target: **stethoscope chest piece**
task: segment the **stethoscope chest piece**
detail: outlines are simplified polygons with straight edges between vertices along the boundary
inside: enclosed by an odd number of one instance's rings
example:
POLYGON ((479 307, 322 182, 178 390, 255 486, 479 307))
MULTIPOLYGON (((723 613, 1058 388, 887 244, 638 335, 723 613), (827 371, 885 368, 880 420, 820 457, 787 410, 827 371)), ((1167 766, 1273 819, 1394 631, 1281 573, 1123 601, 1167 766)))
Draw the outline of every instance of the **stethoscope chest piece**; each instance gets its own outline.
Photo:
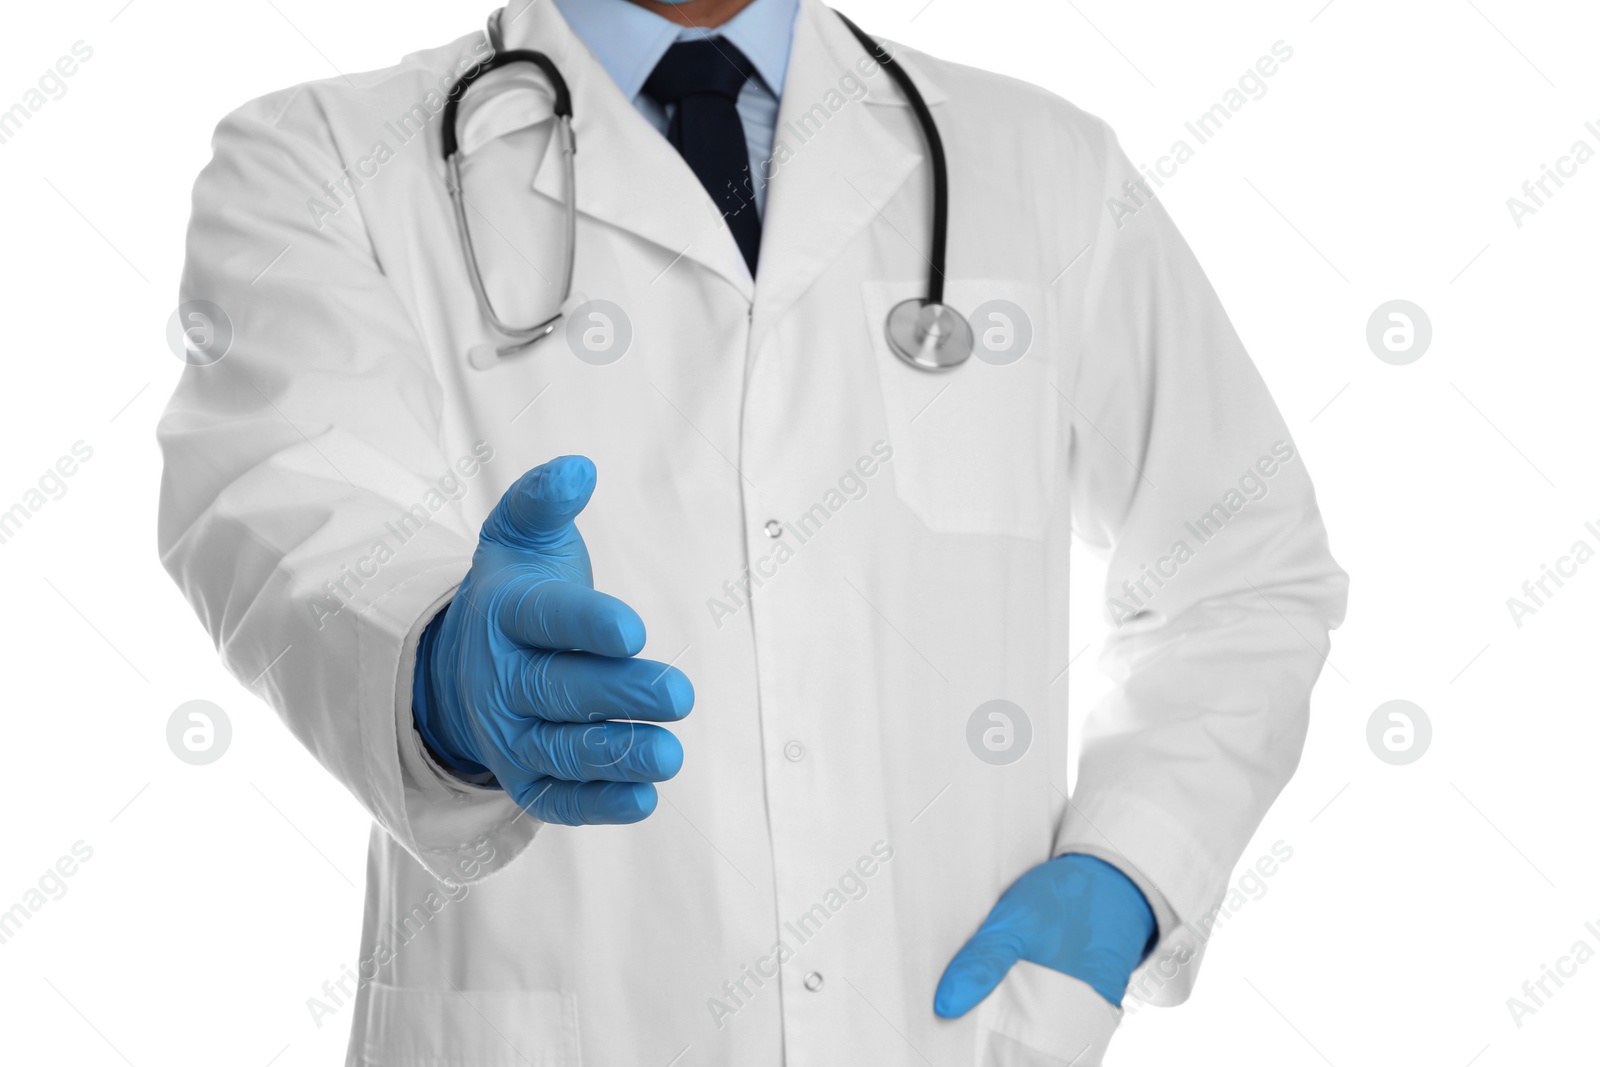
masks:
POLYGON ((973 334, 966 319, 946 304, 929 302, 922 298, 912 298, 892 307, 885 324, 886 340, 896 355, 908 364, 924 370, 944 370, 960 365, 971 356, 974 346, 973 334))

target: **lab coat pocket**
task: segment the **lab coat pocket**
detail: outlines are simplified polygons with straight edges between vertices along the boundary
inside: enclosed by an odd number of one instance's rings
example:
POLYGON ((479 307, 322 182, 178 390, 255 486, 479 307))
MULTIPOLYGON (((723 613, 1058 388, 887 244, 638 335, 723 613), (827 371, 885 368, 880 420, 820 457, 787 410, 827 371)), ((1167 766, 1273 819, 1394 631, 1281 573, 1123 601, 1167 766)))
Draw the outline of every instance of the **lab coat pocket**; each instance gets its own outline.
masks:
POLYGON ((976 1067, 1098 1067, 1123 1014, 1083 981, 1023 960, 1015 965, 996 990, 978 1007, 976 1067))
POLYGON ((368 1025, 360 1067, 581 1067, 575 993, 560 991, 500 991, 411 989, 375 983, 366 988, 368 1025))
POLYGON ((863 284, 863 301, 893 454, 890 466, 897 496, 922 523, 935 533, 1042 537, 1049 510, 1057 451, 1057 398, 1048 369, 1054 334, 1051 311, 1039 286, 1016 281, 950 281, 945 300, 974 326, 975 354, 962 365, 942 371, 928 371, 907 364, 890 349, 883 326, 890 309, 899 301, 920 295, 925 283, 870 281, 863 284))

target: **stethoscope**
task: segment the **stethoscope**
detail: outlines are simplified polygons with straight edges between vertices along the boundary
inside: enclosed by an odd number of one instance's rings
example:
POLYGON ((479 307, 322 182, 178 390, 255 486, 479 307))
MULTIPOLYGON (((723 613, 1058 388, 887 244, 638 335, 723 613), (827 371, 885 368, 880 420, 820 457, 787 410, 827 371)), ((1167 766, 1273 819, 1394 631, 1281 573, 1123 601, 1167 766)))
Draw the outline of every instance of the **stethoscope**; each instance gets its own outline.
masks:
MULTIPOLYGON (((552 335, 571 301, 576 242, 575 144, 570 91, 558 68, 546 54, 531 50, 504 51, 499 10, 488 21, 488 35, 494 57, 466 73, 451 87, 443 116, 442 152, 447 172, 447 181, 469 280, 481 311, 492 328, 512 343, 476 345, 469 353, 470 363, 481 370, 552 335), (512 63, 533 63, 548 79, 554 94, 553 108, 565 175, 564 259, 561 284, 562 302, 555 314, 533 326, 519 327, 503 321, 493 307, 483 281, 470 232, 460 170, 456 121, 459 102, 476 79, 512 63)), ((935 120, 918 88, 893 57, 842 13, 835 13, 871 56, 891 75, 914 112, 927 147, 933 182, 931 245, 926 295, 905 300, 892 307, 885 320, 885 337, 892 351, 907 364, 930 372, 952 368, 966 361, 974 350, 974 338, 967 319, 943 301, 948 218, 948 173, 942 142, 935 120)))
POLYGON ((573 135, 571 97, 566 81, 553 61, 541 52, 530 50, 504 50, 499 10, 488 18, 488 34, 493 57, 467 72, 451 88, 443 114, 442 150, 447 173, 447 182, 469 280, 484 317, 497 332, 513 342, 507 345, 483 344, 473 346, 469 353, 469 363, 477 369, 487 369, 505 357, 525 349, 552 333, 568 309, 572 294, 576 241, 575 140, 573 135), (554 94, 553 111, 557 121, 557 135, 563 158, 565 183, 564 256, 561 280, 562 301, 554 315, 527 328, 506 323, 495 311, 484 283, 469 228, 458 151, 457 115, 459 103, 475 80, 497 69, 519 62, 532 63, 547 76, 554 94))

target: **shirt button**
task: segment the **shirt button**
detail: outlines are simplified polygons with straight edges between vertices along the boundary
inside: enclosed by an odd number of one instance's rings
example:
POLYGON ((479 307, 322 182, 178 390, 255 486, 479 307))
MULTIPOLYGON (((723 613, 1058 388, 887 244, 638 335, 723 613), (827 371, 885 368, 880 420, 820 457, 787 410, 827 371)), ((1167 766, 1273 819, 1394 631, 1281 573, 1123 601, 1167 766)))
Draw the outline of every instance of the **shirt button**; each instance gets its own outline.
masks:
POLYGON ((819 972, 813 971, 805 975, 803 981, 805 988, 813 992, 819 991, 823 985, 823 977, 819 972))
POLYGON ((776 520, 768 520, 765 524, 764 528, 769 538, 775 539, 781 536, 783 532, 783 526, 776 520))
POLYGON ((804 758, 805 749, 802 743, 791 739, 784 747, 784 754, 787 759, 792 762, 799 762, 804 758))

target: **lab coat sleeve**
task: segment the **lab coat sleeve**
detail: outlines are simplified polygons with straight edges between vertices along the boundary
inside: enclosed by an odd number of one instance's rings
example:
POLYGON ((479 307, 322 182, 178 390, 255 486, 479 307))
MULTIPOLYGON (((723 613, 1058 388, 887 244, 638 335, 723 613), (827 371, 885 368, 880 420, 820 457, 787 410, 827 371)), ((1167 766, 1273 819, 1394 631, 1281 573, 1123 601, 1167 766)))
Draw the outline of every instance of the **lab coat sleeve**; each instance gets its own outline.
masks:
POLYGON ((407 308, 377 263, 354 199, 330 214, 323 183, 340 178, 343 165, 311 90, 303 89, 255 101, 226 118, 216 130, 213 159, 196 182, 180 300, 207 300, 222 308, 234 336, 225 357, 208 366, 187 366, 158 428, 164 463, 158 538, 162 561, 209 631, 228 670, 277 711, 298 738, 388 832, 436 877, 454 883, 477 880, 504 865, 526 845, 538 826, 501 792, 457 782, 431 762, 413 728, 410 698, 415 651, 422 627, 447 602, 469 566, 477 535, 455 502, 494 454, 491 442, 480 442, 466 455, 446 455, 440 446, 441 392, 407 308))
POLYGON ((1076 788, 1059 827, 1055 852, 1086 851, 1123 867, 1146 892, 1156 891, 1161 940, 1129 987, 1134 996, 1158 1004, 1186 999, 1233 871, 1268 808, 1297 767, 1307 730, 1310 691, 1329 653, 1329 631, 1342 621, 1348 578, 1333 560, 1303 458, 1199 265, 1159 201, 1124 182, 1140 177, 1107 128, 1086 142, 1097 223, 1081 298, 1082 341, 1063 391, 1063 419, 1070 425, 1069 474, 1075 533, 1109 560, 1104 612, 1112 628, 1101 659, 1115 687, 1087 718, 1076 788))

